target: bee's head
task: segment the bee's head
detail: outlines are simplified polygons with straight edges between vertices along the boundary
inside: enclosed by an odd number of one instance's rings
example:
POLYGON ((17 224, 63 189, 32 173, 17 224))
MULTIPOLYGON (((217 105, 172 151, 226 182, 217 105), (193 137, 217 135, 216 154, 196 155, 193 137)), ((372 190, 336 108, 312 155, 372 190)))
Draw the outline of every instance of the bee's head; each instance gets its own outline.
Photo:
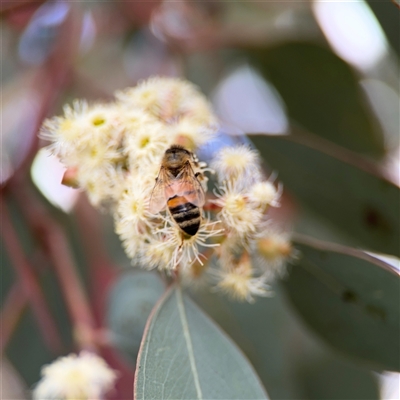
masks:
POLYGON ((178 145, 173 145, 168 149, 166 150, 164 158, 164 162, 171 168, 177 168, 182 166, 186 161, 190 160, 191 156, 192 153, 183 147, 178 145))

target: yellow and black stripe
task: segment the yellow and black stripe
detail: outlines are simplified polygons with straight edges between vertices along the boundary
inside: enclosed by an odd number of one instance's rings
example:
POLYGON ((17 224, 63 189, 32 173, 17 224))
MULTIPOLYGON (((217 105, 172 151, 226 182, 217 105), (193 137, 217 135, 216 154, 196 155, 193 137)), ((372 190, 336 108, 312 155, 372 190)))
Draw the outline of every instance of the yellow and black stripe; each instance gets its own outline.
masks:
POLYGON ((201 216, 199 207, 187 201, 185 197, 175 195, 168 200, 167 204, 170 212, 173 218, 181 229, 189 236, 194 236, 197 232, 199 228, 201 221, 201 216))

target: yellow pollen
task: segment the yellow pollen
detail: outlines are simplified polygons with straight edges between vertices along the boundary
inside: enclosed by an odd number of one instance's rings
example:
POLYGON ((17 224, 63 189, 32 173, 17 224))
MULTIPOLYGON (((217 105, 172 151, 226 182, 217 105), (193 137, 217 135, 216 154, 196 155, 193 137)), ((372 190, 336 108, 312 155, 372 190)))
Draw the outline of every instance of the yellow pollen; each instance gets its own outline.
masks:
POLYGON ((245 199, 241 196, 236 196, 234 197, 228 197, 226 200, 225 204, 225 208, 228 212, 233 213, 235 213, 243 211, 246 205, 246 203, 245 199))
POLYGON ((139 120, 140 121, 138 117, 132 117, 128 119, 128 122, 134 124, 138 124, 139 120))
POLYGON ((70 120, 65 120, 61 122, 60 126, 60 130, 64 131, 66 130, 70 130, 72 127, 72 121, 70 120))
POLYGON ((290 255, 292 250, 290 242, 282 240, 277 240, 273 238, 265 238, 258 241, 258 249, 261 255, 267 259, 272 260, 278 257, 282 257, 282 256, 286 257, 290 255))
POLYGON ((233 167, 236 169, 237 168, 237 164, 240 160, 237 156, 236 154, 230 154, 225 156, 225 161, 228 166, 233 167))
POLYGON ((98 116, 94 118, 93 117, 92 124, 95 126, 100 126, 104 124, 105 123, 105 119, 99 116, 98 116))
POLYGON ((73 141, 82 136, 82 130, 78 128, 74 122, 70 120, 65 120, 60 123, 59 131, 62 138, 68 141, 73 141))
POLYGON ((248 283, 249 279, 251 279, 251 275, 247 273, 242 273, 239 271, 234 271, 227 273, 224 277, 218 284, 219 287, 229 293, 233 297, 243 301, 245 300, 249 292, 248 283))
POLYGON ((93 193, 95 192, 96 186, 93 182, 87 182, 86 185, 86 191, 89 193, 93 193))
POLYGON ((141 95, 142 99, 146 99, 151 97, 152 93, 150 90, 148 91, 143 91, 141 95))
POLYGON ((143 207, 138 201, 133 201, 131 205, 131 209, 134 214, 141 213, 142 213, 143 207))
POLYGON ((97 148, 92 148, 90 151, 90 155, 92 158, 96 158, 98 154, 98 152, 97 148))
POLYGON ((85 379, 82 375, 81 371, 73 370, 68 373, 67 379, 71 385, 76 384, 80 384, 85 383, 85 379))
POLYGON ((141 138, 139 145, 141 148, 145 148, 150 142, 150 138, 148 137, 143 137, 145 138, 141 138))
POLYGON ((247 160, 239 154, 234 153, 232 154, 226 154, 224 158, 224 160, 227 166, 233 170, 238 172, 243 170, 245 168, 247 160))

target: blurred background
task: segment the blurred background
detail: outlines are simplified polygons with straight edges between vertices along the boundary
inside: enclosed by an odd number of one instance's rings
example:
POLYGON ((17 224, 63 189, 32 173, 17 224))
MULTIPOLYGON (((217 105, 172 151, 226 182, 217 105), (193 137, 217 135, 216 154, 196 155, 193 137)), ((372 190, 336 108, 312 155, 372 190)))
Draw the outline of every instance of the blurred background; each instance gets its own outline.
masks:
MULTIPOLYGON (((398 185, 400 177, 399 122, 399 71, 400 11, 395 1, 322 1, 266 2, 252 1, 108 1, 3 1, 1 5, 1 185, 2 231, 1 252, 2 280, 1 349, 4 399, 29 398, 29 391, 39 378, 41 366, 57 357, 94 343, 111 366, 121 372, 117 387, 109 398, 131 399, 135 360, 145 319, 164 286, 154 275, 134 275, 114 233, 111 219, 91 207, 82 192, 61 185, 64 169, 47 151, 37 135, 44 118, 62 113, 62 106, 79 97, 89 101, 110 100, 115 90, 135 85, 139 81, 153 75, 184 77, 197 85, 210 99, 221 123, 221 141, 235 141, 239 135, 253 133, 295 135, 299 130, 310 132, 336 150, 347 149, 374 163, 384 177, 398 185), (139 278, 153 289, 143 293, 143 310, 136 321, 122 313, 134 301, 129 294, 139 278)), ((274 299, 259 300, 255 305, 239 305, 230 314, 228 302, 213 294, 195 294, 196 300, 233 338, 250 358, 272 399, 398 399, 398 375, 390 373, 381 374, 330 349, 301 322, 277 287, 274 299), (253 307, 263 317, 251 321, 246 319, 248 307, 253 307), (243 335, 240 326, 252 324, 253 335, 243 335), (265 357, 261 360, 256 359, 260 346, 265 357)), ((341 232, 324 223, 310 211, 299 207, 294 198, 286 194, 277 217, 297 231, 340 243, 357 244, 341 232)))

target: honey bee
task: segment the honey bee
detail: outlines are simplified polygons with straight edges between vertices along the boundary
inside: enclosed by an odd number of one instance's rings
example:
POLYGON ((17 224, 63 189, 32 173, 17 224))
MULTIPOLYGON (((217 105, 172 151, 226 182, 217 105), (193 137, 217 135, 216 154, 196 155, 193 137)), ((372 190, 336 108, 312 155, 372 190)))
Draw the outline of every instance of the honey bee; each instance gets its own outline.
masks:
POLYGON ((201 223, 201 208, 204 204, 205 200, 205 195, 199 180, 203 175, 199 172, 195 173, 194 170, 197 161, 193 153, 181 146, 177 145, 173 145, 166 150, 162 160, 161 166, 150 200, 150 212, 155 214, 163 210, 167 207, 171 215, 181 230, 188 236, 194 236, 197 232, 201 223))

